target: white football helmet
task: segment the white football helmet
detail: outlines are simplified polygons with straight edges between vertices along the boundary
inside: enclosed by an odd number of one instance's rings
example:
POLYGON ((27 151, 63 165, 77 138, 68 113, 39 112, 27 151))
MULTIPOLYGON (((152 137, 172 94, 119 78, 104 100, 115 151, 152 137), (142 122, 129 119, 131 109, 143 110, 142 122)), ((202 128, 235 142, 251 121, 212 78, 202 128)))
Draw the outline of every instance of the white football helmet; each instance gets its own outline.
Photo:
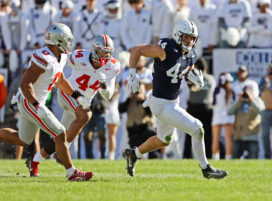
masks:
POLYGON ((112 55, 114 51, 114 44, 112 40, 108 35, 104 34, 100 34, 95 37, 92 42, 92 60, 97 62, 101 64, 102 66, 108 62, 112 57, 112 55), (99 56, 99 52, 102 53, 110 53, 109 55, 105 57, 99 56))
POLYGON ((198 31, 196 26, 194 22, 193 21, 185 20, 180 20, 175 24, 173 33, 172 37, 175 41, 184 51, 188 52, 192 49, 196 42, 198 38, 198 31), (183 44, 182 38, 183 34, 186 34, 194 37, 193 45, 191 46, 187 46, 183 44))
POLYGON ((63 52, 70 52, 71 50, 71 46, 73 39, 73 35, 70 29, 67 25, 60 23, 54 23, 46 30, 45 35, 45 44, 55 45, 63 52))

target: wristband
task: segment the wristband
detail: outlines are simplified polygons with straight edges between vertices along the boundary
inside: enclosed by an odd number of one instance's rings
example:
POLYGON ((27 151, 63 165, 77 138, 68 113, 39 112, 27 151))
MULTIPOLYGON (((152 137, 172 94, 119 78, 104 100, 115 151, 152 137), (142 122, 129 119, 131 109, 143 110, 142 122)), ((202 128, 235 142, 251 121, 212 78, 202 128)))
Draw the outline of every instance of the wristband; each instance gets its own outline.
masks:
POLYGON ((79 91, 75 90, 71 96, 72 97, 75 99, 76 99, 80 96, 82 96, 82 95, 79 91))
POLYGON ((32 104, 37 110, 37 108, 39 104, 39 102, 38 101, 34 101, 34 103, 32 104))

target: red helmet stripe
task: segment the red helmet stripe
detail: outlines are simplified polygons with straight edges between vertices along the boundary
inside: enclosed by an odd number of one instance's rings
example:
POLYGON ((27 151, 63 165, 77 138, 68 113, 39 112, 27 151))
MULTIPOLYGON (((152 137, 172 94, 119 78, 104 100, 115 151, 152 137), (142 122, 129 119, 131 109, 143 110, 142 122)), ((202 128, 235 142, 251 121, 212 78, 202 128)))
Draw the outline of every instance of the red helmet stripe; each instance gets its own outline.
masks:
POLYGON ((108 40, 106 34, 103 34, 105 39, 106 44, 105 45, 107 48, 108 44, 108 40))

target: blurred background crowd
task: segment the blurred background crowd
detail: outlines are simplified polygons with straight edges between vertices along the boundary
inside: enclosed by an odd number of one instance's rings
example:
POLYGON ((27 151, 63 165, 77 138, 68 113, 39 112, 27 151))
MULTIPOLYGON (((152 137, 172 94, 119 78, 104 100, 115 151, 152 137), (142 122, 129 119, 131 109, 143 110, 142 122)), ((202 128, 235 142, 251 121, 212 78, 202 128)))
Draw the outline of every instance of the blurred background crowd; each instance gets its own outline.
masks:
MULTIPOLYGON (((73 49, 90 49, 92 40, 96 34, 106 33, 113 39, 115 47, 114 57, 120 61, 122 70, 117 79, 115 93, 111 101, 105 101, 98 94, 93 101, 93 115, 91 120, 85 127, 79 138, 75 140, 70 148, 72 158, 107 158, 111 160, 122 158, 121 150, 128 146, 133 147, 139 145, 151 136, 156 135, 156 121, 148 108, 143 108, 142 104, 152 89, 152 60, 142 57, 137 65, 137 72, 140 77, 140 92, 136 94, 129 94, 126 88, 127 79, 129 75, 128 65, 130 49, 139 44, 157 43, 160 38, 172 37, 173 26, 178 20, 185 19, 193 20, 198 27, 199 37, 196 46, 200 57, 196 65, 204 70, 205 87, 200 92, 191 92, 183 82, 180 89, 180 105, 204 124, 205 134, 206 153, 208 158, 218 159, 247 158, 271 158, 271 145, 270 130, 272 123, 272 60, 272 21, 271 0, 0 0, 0 109, 0 127, 11 127, 17 129, 20 116, 15 105, 10 105, 11 97, 17 92, 22 75, 34 50, 44 45, 44 34, 47 27, 54 22, 60 22, 69 26, 74 34, 73 49), (234 55, 235 65, 231 63, 230 54, 234 55)), ((190 136, 176 130, 170 147, 150 153, 144 158, 193 158, 190 136)), ((48 136, 41 131, 31 146, 26 148, 0 143, 0 158, 15 158, 19 159, 37 151, 48 136)), ((62 111, 58 104, 56 96, 56 90, 53 90, 47 100, 47 105, 60 120, 62 111)), ((69 77, 71 70, 68 65, 65 69, 65 76, 69 77)))

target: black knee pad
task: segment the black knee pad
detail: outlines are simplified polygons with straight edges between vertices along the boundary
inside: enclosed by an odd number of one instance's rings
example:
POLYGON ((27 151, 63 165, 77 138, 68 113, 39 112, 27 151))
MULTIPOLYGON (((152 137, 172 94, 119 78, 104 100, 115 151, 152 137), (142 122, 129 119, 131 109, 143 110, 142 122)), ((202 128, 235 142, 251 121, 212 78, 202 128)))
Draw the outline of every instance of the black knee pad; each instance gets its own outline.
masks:
POLYGON ((55 143, 53 139, 54 138, 51 138, 49 139, 45 142, 44 147, 45 152, 49 155, 53 154, 55 151, 55 143))

